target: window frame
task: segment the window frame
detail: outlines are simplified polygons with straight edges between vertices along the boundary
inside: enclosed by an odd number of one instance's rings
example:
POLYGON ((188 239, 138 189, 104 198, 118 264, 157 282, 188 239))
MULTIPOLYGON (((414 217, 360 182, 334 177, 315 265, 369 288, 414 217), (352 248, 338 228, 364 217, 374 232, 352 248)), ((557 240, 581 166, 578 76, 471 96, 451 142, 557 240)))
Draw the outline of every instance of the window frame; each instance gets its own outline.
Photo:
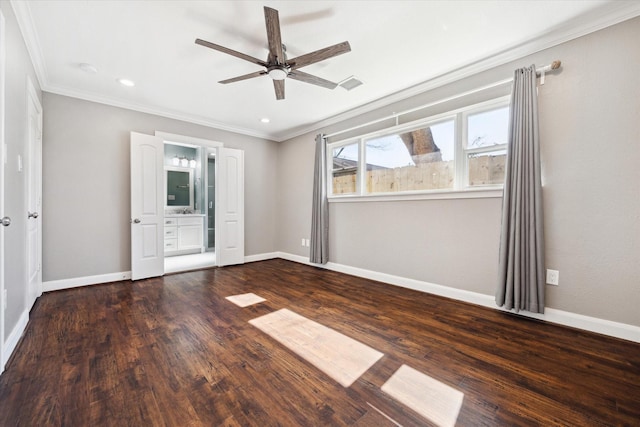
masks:
POLYGON ((358 136, 357 138, 352 138, 332 143, 327 145, 326 155, 327 157, 327 166, 328 172, 327 177, 328 181, 327 192, 329 197, 358 197, 361 193, 361 179, 360 175, 362 174, 361 168, 362 150, 360 139, 358 136), (333 175, 334 171, 333 166, 333 151, 338 148, 354 145, 357 145, 358 151, 358 156, 356 170, 356 187, 354 193, 347 193, 335 195, 333 193, 333 175))
POLYGON ((496 98, 394 126, 357 136, 352 136, 346 139, 327 143, 327 190, 329 202, 358 201, 380 201, 434 199, 467 198, 490 197, 501 197, 503 184, 469 185, 469 169, 468 158, 469 154, 479 154, 506 149, 508 144, 499 144, 485 147, 471 148, 466 148, 468 120, 469 116, 509 106, 511 96, 507 95, 496 98), (366 162, 366 145, 368 140, 431 126, 448 121, 454 119, 454 179, 453 188, 441 189, 367 193, 365 168, 366 162), (338 194, 333 194, 333 149, 353 144, 357 144, 359 154, 357 163, 356 176, 356 193, 338 194))

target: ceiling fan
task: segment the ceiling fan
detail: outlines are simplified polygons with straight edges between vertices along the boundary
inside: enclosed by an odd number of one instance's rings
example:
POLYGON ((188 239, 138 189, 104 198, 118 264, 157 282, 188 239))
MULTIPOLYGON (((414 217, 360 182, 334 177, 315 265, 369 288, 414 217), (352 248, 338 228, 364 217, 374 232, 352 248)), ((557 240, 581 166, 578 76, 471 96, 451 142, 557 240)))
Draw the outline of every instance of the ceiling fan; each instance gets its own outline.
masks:
POLYGON ((312 84, 330 89, 334 89, 338 84, 310 74, 300 71, 301 68, 350 51, 350 44, 346 41, 290 59, 286 58, 285 48, 282 42, 278 11, 265 6, 264 9, 269 53, 266 61, 236 51, 201 39, 196 39, 195 43, 245 60, 264 67, 264 70, 220 81, 219 83, 226 84, 267 75, 273 80, 277 100, 285 99, 285 78, 289 78, 303 82, 312 84))

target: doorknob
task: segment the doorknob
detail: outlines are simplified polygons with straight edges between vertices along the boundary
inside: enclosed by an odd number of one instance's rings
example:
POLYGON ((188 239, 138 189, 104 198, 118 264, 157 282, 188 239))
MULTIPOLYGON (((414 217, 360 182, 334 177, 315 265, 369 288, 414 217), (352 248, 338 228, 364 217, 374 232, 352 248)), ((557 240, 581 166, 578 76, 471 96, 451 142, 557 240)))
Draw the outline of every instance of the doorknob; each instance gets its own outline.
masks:
POLYGON ((0 221, 0 223, 4 226, 9 226, 11 223, 11 218, 9 217, 3 217, 0 221))
POLYGON ((137 218, 133 220, 134 221, 132 222, 137 224, 141 222, 141 220, 137 218))
POLYGON ((28 212, 28 218, 34 218, 34 219, 38 218, 39 214, 36 212, 28 212))

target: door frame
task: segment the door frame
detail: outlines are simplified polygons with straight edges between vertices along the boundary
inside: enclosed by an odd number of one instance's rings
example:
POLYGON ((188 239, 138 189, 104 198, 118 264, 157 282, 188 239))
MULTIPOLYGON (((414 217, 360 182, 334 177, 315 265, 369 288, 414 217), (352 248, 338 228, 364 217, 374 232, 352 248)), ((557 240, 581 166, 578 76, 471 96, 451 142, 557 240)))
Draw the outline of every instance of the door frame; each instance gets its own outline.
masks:
MULTIPOLYGON (((31 288, 31 283, 29 279, 29 269, 27 268, 26 277, 27 288, 25 297, 27 310, 30 310, 38 297, 42 295, 42 139, 43 117, 43 108, 39 99, 31 78, 27 75, 26 92, 27 137, 28 135, 27 148, 26 170, 27 174, 27 196, 25 202, 25 213, 28 213, 30 208, 31 190, 35 191, 36 200, 34 210, 39 215, 32 220, 36 221, 37 233, 35 246, 37 270, 35 281, 35 293, 31 288), (36 134, 32 135, 30 108, 31 102, 35 106, 37 118, 37 125, 36 134), (29 183, 33 169, 35 172, 35 181, 32 188, 29 183), (35 141, 31 140, 35 137, 35 141)), ((29 218, 25 230, 25 239, 27 267, 30 259, 29 218)))

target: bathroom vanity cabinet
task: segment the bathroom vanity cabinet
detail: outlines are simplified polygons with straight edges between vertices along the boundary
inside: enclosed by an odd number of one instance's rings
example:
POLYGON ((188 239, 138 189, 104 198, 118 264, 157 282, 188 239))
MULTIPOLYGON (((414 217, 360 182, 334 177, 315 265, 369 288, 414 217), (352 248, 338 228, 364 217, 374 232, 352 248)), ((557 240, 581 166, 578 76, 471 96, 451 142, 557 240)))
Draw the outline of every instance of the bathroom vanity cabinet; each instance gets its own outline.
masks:
POLYGON ((177 215, 165 215, 164 224, 164 248, 165 256, 179 255, 204 252, 204 215, 200 214, 179 214, 177 215))

